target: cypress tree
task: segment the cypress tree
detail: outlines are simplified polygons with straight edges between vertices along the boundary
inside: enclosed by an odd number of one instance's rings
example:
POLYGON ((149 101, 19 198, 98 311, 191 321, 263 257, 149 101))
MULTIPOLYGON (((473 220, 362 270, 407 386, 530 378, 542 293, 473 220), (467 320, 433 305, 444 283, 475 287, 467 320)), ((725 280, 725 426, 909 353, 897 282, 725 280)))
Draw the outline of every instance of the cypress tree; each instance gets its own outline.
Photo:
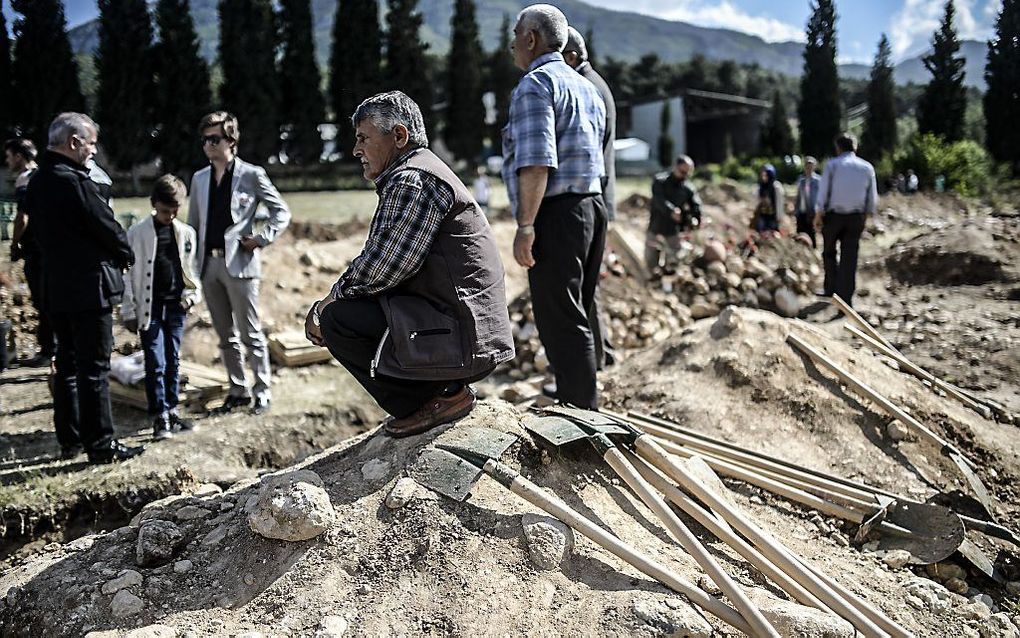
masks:
POLYGON ((297 163, 317 162, 322 152, 322 142, 318 127, 325 118, 325 107, 321 87, 321 77, 315 59, 312 18, 310 0, 280 0, 281 37, 283 50, 280 67, 281 96, 280 115, 287 134, 287 154, 290 161, 297 163))
POLYGON ((919 99, 917 109, 918 128, 920 133, 931 133, 942 137, 946 142, 954 142, 963 139, 966 107, 966 89, 964 85, 965 69, 965 59, 957 56, 960 45, 953 23, 955 15, 955 6, 953 0, 947 0, 944 17, 938 31, 933 34, 932 52, 923 58, 924 65, 932 76, 919 99))
POLYGON ((211 110, 210 70, 199 52, 199 43, 189 5, 189 0, 158 0, 155 11, 156 24, 159 32, 159 42, 155 45, 156 95, 154 102, 158 133, 157 146, 162 162, 163 170, 173 173, 186 180, 190 178, 190 173, 207 163, 200 144, 197 128, 202 117, 211 110))
POLYGON ((484 55, 479 38, 478 27, 475 17, 475 5, 473 0, 456 0, 454 13, 451 24, 451 43, 448 66, 448 104, 446 114, 445 140, 451 152, 458 158, 473 161, 480 155, 484 144, 485 108, 482 98, 482 68, 484 64, 484 55))
POLYGON ((1016 124, 1016 116, 1020 111, 1020 0, 1004 0, 997 18, 994 39, 989 42, 985 76, 987 87, 983 103, 986 120, 986 147, 996 160, 1010 163, 1014 175, 1020 175, 1020 128, 1016 124))
POLYGON ((671 123, 671 113, 670 102, 668 99, 663 101, 663 107, 660 114, 660 135, 658 140, 657 149, 658 158, 659 162, 662 167, 670 167, 674 160, 674 141, 669 132, 671 123))
POLYGON ((279 151, 279 123, 278 112, 279 80, 275 64, 276 40, 275 17, 273 13, 271 0, 220 0, 219 7, 220 30, 219 59, 223 80, 220 90, 220 102, 223 108, 234 114, 238 119, 241 132, 239 147, 241 153, 259 164, 279 151))
POLYGON ((153 76, 151 47, 153 38, 153 28, 145 0, 99 0, 99 40, 96 61, 98 83, 96 107, 98 121, 102 128, 103 147, 115 167, 121 170, 128 170, 148 159, 152 153, 152 134, 153 76))
POLYGON ((508 119, 511 94, 521 74, 520 70, 514 65, 510 48, 510 38, 512 31, 511 19, 508 14, 504 14, 500 34, 500 39, 497 48, 489 54, 488 71, 488 90, 494 92, 496 119, 490 136, 493 142, 494 150, 499 154, 502 148, 502 129, 506 126, 508 119))
POLYGON ((793 149, 793 133, 789 121, 786 105, 779 91, 777 90, 773 94, 772 107, 768 121, 762 131, 761 142, 761 149, 764 154, 772 156, 781 156, 791 153, 793 149))
POLYGON ((11 7, 22 16, 14 22, 15 43, 11 71, 16 108, 16 119, 22 126, 23 134, 31 138, 39 148, 45 148, 49 125, 58 113, 66 111, 85 111, 85 104, 78 77, 78 70, 66 32, 66 22, 62 3, 58 0, 11 0, 11 7))
POLYGON ((381 61, 382 39, 379 21, 377 0, 339 0, 333 24, 330 69, 329 95, 338 132, 339 149, 346 158, 353 160, 354 131, 349 120, 356 107, 365 99, 381 91, 381 61))
POLYGON ((833 151, 833 141, 840 131, 841 109, 838 74, 836 63, 836 15, 834 0, 818 0, 813 4, 806 30, 807 40, 804 51, 804 71, 801 81, 801 99, 797 109, 800 123, 800 141, 803 153, 820 157, 830 156, 833 151))
POLYGON ((877 54, 871 70, 870 81, 867 90, 867 99, 868 109, 861 142, 862 153, 876 160, 893 152, 897 145, 897 129, 895 99, 895 87, 891 57, 891 47, 884 33, 880 40, 877 54))
POLYGON ((428 46, 421 40, 420 31, 423 21, 422 15, 417 11, 419 0, 389 0, 386 21, 387 25, 385 81, 387 90, 401 90, 417 103, 422 113, 427 128, 430 133, 433 127, 432 109, 433 103, 432 82, 428 71, 429 63, 426 57, 428 46))
MULTIPOLYGON (((6 19, 2 11, 0 11, 0 95, 13 96, 13 89, 11 78, 10 42, 6 24, 6 19)), ((13 136, 16 127, 15 122, 12 98, 0 99, 0 134, 5 139, 13 136)))

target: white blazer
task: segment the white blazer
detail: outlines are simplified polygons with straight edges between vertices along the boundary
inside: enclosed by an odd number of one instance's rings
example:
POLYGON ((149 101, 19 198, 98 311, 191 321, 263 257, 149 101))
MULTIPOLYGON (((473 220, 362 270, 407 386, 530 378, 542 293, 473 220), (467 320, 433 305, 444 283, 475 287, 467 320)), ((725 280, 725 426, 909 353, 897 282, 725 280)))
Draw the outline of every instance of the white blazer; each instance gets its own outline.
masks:
MULTIPOLYGON (((125 278, 125 289, 121 310, 121 317, 124 321, 137 319, 139 331, 147 329, 151 321, 152 309, 151 290, 157 241, 152 214, 132 225, 127 232, 127 238, 136 259, 125 278)), ((172 225, 178 249, 184 282, 184 289, 181 302, 187 307, 197 304, 202 298, 201 285, 196 270, 196 255, 198 250, 195 229, 174 218, 172 225)))

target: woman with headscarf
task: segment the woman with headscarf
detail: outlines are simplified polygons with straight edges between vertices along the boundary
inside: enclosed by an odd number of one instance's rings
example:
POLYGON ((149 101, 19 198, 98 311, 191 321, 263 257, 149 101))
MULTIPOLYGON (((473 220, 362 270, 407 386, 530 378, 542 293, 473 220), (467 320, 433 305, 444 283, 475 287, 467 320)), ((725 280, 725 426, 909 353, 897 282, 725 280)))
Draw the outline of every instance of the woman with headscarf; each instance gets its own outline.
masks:
POLYGON ((777 232, 780 228, 780 221, 784 212, 784 194, 783 185, 777 180, 775 167, 770 164, 765 164, 760 171, 758 195, 759 199, 752 224, 754 229, 760 233, 771 230, 777 232))

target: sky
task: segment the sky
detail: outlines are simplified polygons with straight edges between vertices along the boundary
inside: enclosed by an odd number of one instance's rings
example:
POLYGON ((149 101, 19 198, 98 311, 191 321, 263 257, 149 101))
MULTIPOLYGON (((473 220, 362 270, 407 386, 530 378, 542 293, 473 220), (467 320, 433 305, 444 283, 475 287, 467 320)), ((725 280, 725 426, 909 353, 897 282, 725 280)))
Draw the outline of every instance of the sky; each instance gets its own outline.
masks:
MULTIPOLYGON (((836 0, 838 17, 839 61, 870 63, 882 33, 888 34, 896 61, 911 57, 925 50, 942 17, 944 3, 940 0, 836 0)), ((808 0, 583 0, 590 4, 612 9, 633 11, 665 19, 682 21, 702 26, 721 27, 753 34, 771 42, 784 41, 802 41, 804 29, 810 9, 808 0)), ((956 25, 960 38, 982 40, 990 38, 1001 0, 956 0, 957 16, 956 25)), ((66 16, 70 26, 75 26, 94 17, 97 12, 95 0, 64 0, 66 16)), ((9 24, 13 18, 9 0, 1 0, 9 24)))

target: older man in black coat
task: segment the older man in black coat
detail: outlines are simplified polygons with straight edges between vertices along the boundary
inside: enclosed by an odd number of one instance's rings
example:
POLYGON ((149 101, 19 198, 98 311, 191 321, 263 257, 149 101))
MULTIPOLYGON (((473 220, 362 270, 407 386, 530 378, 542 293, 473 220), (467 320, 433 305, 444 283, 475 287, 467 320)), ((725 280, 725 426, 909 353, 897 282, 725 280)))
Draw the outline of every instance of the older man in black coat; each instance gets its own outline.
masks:
POLYGON ((129 458, 142 452, 142 447, 127 447, 114 439, 108 380, 112 347, 112 309, 120 302, 124 289, 122 271, 133 262, 133 253, 109 205, 90 178, 87 163, 95 153, 99 128, 88 116, 78 113, 62 113, 55 118, 48 132, 48 148, 27 188, 26 203, 31 212, 42 259, 43 278, 43 305, 52 322, 57 341, 54 386, 54 417, 57 436, 64 458, 73 457, 84 447, 91 463, 106 463, 129 458))

